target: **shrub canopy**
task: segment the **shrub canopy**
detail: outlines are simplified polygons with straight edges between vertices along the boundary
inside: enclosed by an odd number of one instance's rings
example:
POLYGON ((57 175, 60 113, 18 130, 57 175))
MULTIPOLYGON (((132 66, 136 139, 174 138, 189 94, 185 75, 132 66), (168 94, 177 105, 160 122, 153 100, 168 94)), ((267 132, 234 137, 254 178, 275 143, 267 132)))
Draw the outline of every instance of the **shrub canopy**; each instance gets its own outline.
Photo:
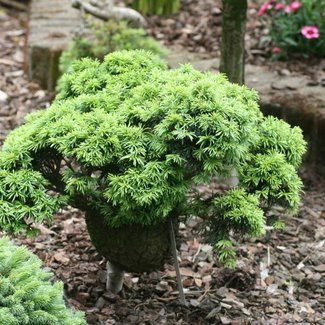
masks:
POLYGON ((87 324, 81 312, 74 313, 66 307, 63 298, 63 283, 57 282, 52 285, 48 280, 54 275, 41 269, 42 264, 39 258, 30 252, 24 247, 18 247, 13 244, 6 238, 0 238, 0 325, 85 325, 87 324))
POLYGON ((224 75, 196 71, 191 65, 183 65, 175 70, 169 70, 159 58, 143 50, 115 52, 107 56, 103 63, 90 59, 83 59, 75 63, 70 73, 64 75, 60 82, 58 95, 51 108, 29 115, 24 125, 11 132, 4 144, 0 157, 0 227, 8 231, 18 231, 31 228, 33 221, 40 222, 49 217, 62 206, 68 204, 87 211, 93 207, 100 210, 107 224, 112 227, 128 224, 151 224, 164 220, 171 215, 200 215, 209 220, 215 242, 226 240, 232 232, 251 235, 263 234, 265 223, 264 209, 276 204, 293 211, 298 208, 301 185, 297 172, 305 146, 301 130, 273 117, 264 117, 260 111, 256 92, 245 87, 229 83, 224 75), (207 199, 197 193, 189 195, 197 184, 209 183, 214 176, 227 176, 231 170, 236 170, 239 178, 239 185, 225 193, 216 193, 207 199))

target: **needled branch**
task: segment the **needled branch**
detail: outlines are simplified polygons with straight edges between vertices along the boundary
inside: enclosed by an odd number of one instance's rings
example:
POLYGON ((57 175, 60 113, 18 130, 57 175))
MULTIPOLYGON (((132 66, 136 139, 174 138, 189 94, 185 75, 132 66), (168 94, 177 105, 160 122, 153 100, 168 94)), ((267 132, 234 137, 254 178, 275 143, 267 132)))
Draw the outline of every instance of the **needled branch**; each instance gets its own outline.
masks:
POLYGON ((78 8, 82 8, 86 12, 98 18, 106 21, 110 19, 117 20, 127 20, 132 22, 135 26, 140 27, 146 27, 147 23, 144 17, 137 11, 130 8, 118 7, 114 5, 112 0, 107 1, 106 10, 103 10, 92 5, 92 4, 85 2, 81 0, 72 0, 73 7, 78 8))

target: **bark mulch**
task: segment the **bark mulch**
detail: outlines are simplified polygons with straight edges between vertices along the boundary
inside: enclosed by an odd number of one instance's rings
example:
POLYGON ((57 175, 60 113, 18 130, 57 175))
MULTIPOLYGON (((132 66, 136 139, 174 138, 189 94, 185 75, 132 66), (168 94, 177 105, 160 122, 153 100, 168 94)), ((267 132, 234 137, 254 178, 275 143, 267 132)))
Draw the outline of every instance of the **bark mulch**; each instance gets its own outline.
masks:
MULTIPOLYGON (((179 13, 166 17, 152 16, 148 18, 150 34, 175 51, 185 49, 190 52, 201 53, 209 58, 214 57, 220 57, 220 51, 222 12, 222 0, 181 0, 181 9, 179 13)), ((265 65, 274 70, 286 75, 292 72, 298 72, 309 75, 313 80, 314 84, 325 83, 323 71, 325 71, 325 59, 301 58, 293 58, 288 62, 274 61, 271 59, 273 46, 269 34, 270 19, 266 15, 261 17, 257 15, 258 10, 262 2, 261 0, 249 0, 248 5, 245 42, 246 62, 257 65, 265 65)))

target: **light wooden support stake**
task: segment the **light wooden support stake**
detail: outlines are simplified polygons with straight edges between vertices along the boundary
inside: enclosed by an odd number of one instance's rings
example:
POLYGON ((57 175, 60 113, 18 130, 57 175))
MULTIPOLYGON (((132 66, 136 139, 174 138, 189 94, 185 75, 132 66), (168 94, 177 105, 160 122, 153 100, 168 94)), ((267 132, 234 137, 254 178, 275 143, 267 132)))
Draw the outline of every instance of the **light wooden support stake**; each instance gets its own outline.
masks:
POLYGON ((182 283, 181 275, 178 261, 177 257, 177 253, 175 235, 174 231, 173 222, 171 218, 169 221, 169 226, 171 242, 171 249, 174 260, 174 265, 176 273, 178 287, 180 299, 181 303, 186 306, 187 304, 185 298, 184 291, 182 283))

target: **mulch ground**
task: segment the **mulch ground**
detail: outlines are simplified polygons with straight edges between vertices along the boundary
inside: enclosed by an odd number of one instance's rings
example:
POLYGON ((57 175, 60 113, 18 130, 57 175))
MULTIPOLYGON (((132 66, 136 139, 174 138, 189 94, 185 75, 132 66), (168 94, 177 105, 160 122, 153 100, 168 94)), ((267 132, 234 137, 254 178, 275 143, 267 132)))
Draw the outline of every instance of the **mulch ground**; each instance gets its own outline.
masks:
MULTIPOLYGON (((66 297, 71 306, 86 311, 88 324, 198 324, 325 324, 325 202, 324 198, 325 184, 322 180, 307 169, 302 169, 301 173, 305 184, 305 190, 299 214, 288 218, 285 229, 281 231, 270 230, 265 237, 239 242, 237 267, 233 270, 227 269, 216 263, 212 247, 204 243, 198 233, 200 226, 200 219, 184 220, 180 225, 180 238, 181 244, 179 250, 182 277, 188 306, 184 307, 179 304, 175 274, 173 265, 166 264, 164 270, 147 274, 126 274, 123 292, 117 296, 105 291, 105 261, 96 251, 90 242, 82 212, 72 208, 57 214, 52 225, 40 227, 40 235, 34 238, 15 237, 16 242, 25 244, 43 260, 47 268, 55 273, 56 278, 61 279, 65 284, 66 297)), ((37 85, 28 82, 24 70, 25 27, 26 15, 0 8, 0 145, 9 131, 21 123, 25 114, 36 109, 48 107, 54 95, 40 89, 37 85)), ((212 0, 205 0, 201 12, 219 17, 217 10, 211 11, 212 0)), ((187 20, 188 12, 199 14, 190 6, 199 2, 188 0, 188 7, 183 14, 187 20)), ((178 46, 188 47, 190 43, 185 43, 178 46)), ((197 25, 188 19, 188 24, 197 25)), ((193 52, 198 49, 194 43, 193 52)))
MULTIPOLYGON (((168 17, 153 16, 148 18, 149 26, 149 33, 168 47, 174 49, 174 51, 185 49, 190 52, 199 53, 208 57, 220 57, 221 28, 222 14, 221 10, 222 6, 222 0, 206 0, 202 1, 194 0, 181 0, 181 9, 179 13, 168 17)), ((289 62, 273 61, 271 58, 273 45, 268 35, 270 23, 270 18, 266 15, 261 17, 257 15, 258 10, 262 2, 261 0, 250 0, 248 3, 245 45, 246 62, 251 64, 268 66, 271 70, 276 70, 285 74, 292 72, 300 72, 308 75, 313 79, 314 83, 321 83, 324 76, 321 72, 325 70, 325 57, 323 60, 310 58, 306 59, 300 58, 293 59, 289 62)))

